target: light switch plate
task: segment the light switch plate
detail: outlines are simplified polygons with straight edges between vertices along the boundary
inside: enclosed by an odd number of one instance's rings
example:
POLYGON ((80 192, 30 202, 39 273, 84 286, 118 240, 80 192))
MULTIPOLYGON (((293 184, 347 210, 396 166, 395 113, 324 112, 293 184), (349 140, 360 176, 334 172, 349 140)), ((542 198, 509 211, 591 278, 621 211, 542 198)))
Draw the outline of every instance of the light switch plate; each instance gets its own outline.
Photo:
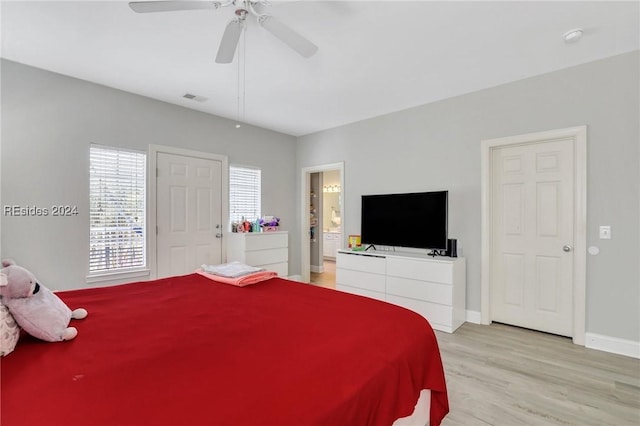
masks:
POLYGON ((600 239, 611 239, 611 226, 600 226, 599 231, 599 235, 600 239))

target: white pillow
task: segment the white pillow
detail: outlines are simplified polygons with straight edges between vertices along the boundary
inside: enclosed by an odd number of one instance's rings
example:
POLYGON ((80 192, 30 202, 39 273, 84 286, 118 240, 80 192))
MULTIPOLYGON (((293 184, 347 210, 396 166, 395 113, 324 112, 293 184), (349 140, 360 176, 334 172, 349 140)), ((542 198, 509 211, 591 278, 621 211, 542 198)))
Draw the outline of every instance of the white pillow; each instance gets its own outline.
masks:
POLYGON ((0 356, 4 356, 13 351, 18 341, 20 333, 19 327, 7 307, 0 302, 0 356))

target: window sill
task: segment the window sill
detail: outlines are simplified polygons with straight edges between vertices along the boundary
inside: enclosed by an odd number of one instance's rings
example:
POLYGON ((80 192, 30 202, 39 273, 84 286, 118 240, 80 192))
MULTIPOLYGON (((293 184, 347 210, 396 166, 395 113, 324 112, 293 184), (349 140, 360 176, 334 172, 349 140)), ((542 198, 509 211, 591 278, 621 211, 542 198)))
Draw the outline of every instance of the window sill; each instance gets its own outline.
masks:
POLYGON ((150 269, 131 269, 129 270, 123 270, 111 272, 97 274, 93 274, 86 277, 86 283, 90 284, 114 281, 128 280, 133 278, 148 277, 150 276, 150 269))

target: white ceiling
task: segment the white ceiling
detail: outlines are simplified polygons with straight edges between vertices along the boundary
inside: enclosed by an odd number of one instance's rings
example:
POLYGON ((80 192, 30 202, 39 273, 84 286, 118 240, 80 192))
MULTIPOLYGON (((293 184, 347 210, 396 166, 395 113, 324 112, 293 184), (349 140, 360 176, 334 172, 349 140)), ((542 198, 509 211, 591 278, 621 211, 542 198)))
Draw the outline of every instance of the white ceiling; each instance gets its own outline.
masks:
MULTIPOLYGON (((247 123, 297 136, 306 134, 638 49, 640 12, 638 2, 585 1, 557 2, 352 1, 328 2, 275 2, 266 11, 314 42, 320 49, 310 60, 300 56, 251 20, 246 31, 246 80, 244 118, 247 123), (584 28, 584 36, 576 43, 565 43, 561 35, 574 27, 584 28)), ((225 25, 233 15, 233 7, 223 9, 136 14, 122 1, 71 1, 65 2, 1 1, 2 57, 8 59, 235 120, 238 116, 238 62, 224 65, 213 62, 225 25), (181 98, 186 92, 209 98, 205 103, 181 98)))

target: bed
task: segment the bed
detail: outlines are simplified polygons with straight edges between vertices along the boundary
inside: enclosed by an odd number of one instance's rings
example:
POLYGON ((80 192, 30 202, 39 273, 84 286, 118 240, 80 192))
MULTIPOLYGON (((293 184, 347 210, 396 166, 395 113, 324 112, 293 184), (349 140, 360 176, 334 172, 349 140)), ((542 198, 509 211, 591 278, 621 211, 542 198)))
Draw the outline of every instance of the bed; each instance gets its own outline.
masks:
POLYGON ((374 300, 275 277, 243 288, 216 282, 197 273, 153 281, 57 293, 71 308, 84 307, 90 312, 86 319, 72 322, 80 332, 74 341, 47 344, 24 334, 14 352, 1 359, 1 422, 3 426, 24 425, 230 425, 332 425, 390 425, 397 419, 411 415, 422 391, 427 390, 430 426, 437 426, 449 410, 444 374, 435 334, 426 320, 412 311, 374 300))

